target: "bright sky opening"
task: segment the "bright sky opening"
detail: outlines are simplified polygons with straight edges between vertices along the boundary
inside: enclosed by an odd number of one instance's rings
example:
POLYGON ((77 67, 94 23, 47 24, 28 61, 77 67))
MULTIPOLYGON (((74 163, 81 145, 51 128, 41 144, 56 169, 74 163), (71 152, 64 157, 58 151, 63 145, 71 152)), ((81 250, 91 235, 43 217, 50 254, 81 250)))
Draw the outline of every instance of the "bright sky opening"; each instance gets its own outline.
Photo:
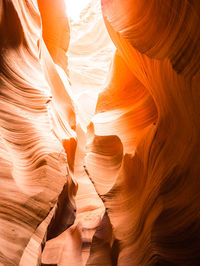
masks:
POLYGON ((68 17, 75 21, 78 21, 80 17, 81 12, 84 8, 88 6, 88 4, 92 1, 90 0, 65 0, 66 6, 66 10, 68 17))

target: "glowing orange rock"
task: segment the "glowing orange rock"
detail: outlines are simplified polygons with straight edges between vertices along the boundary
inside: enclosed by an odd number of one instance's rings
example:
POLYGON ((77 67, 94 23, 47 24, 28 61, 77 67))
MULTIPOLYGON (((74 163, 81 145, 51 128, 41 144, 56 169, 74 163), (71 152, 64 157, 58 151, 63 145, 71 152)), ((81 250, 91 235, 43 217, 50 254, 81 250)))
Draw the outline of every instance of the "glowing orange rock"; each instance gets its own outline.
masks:
MULTIPOLYGON (((0 173, 1 177, 0 184, 1 189, 0 204, 0 228, 1 232, 0 243, 0 262, 6 265, 18 265, 22 259, 21 264, 26 266, 28 261, 34 264, 38 261, 41 251, 41 245, 51 219, 39 228, 40 224, 48 215, 56 203, 60 194, 64 197, 65 201, 62 206, 65 210, 69 206, 64 225, 63 224, 61 231, 69 225, 67 218, 74 212, 73 199, 72 195, 75 189, 67 168, 67 160, 65 152, 60 142, 53 133, 50 115, 51 103, 51 90, 44 76, 40 61, 41 56, 37 41, 41 41, 41 25, 39 12, 35 1, 1 1, 0 38, 0 81, 1 85, 0 102, 0 173), (67 181, 72 194, 61 194, 64 185, 67 181), (31 256, 27 256, 31 249, 34 253, 31 256)), ((59 77, 54 67, 49 64, 45 71, 47 76, 54 81, 54 86, 59 77)), ((55 207, 52 211, 55 218, 60 216, 55 207)))
MULTIPOLYGON (((101 196, 107 209, 115 237, 119 242, 119 248, 117 265, 198 265, 200 258, 200 226, 199 213, 200 209, 199 176, 200 172, 199 155, 200 148, 199 139, 199 93, 200 69, 199 62, 200 48, 199 44, 200 36, 199 26, 200 22, 200 10, 195 1, 171 1, 167 2, 159 1, 126 1, 115 0, 111 1, 101 1, 106 24, 108 31, 120 54, 132 73, 147 90, 154 101, 158 115, 157 123, 152 123, 141 132, 136 132, 135 150, 130 154, 124 155, 119 173, 115 183, 108 193, 101 196)), ((94 174, 94 184, 98 191, 98 185, 94 174)), ((96 164, 96 173, 103 167, 96 164)), ((100 154, 96 153, 96 157, 100 157, 103 151, 99 149, 100 154)), ((144 118, 142 114, 139 119, 141 124, 144 118)), ((104 171, 110 176, 109 170, 104 171)), ((104 106, 103 102, 98 106, 104 106)), ((89 151, 93 150, 92 146, 89 151)))
MULTIPOLYGON (((74 103, 70 93, 70 84, 67 75, 63 79, 57 69, 55 62, 68 74, 66 53, 69 42, 69 25, 65 14, 64 1, 38 1, 41 18, 36 1, 0 1, 0 189, 0 264, 9 265, 37 265, 41 263, 42 243, 47 240, 42 256, 42 262, 81 266, 87 258, 82 255, 82 243, 92 244, 87 265, 117 265, 121 266, 172 265, 199 265, 200 257, 200 179, 200 144, 199 140, 200 130, 199 86, 200 82, 200 8, 199 1, 187 0, 171 0, 167 1, 155 0, 101 0, 105 24, 116 49, 108 83, 99 95, 94 116, 90 122, 86 136, 86 126, 92 115, 96 101, 96 95, 87 96, 88 91, 80 94, 77 102, 81 105, 77 126, 74 103), (77 186, 72 174, 82 182, 77 196, 79 209, 74 226, 75 212, 74 197, 77 191, 77 186), (88 179, 90 178, 106 209, 103 220, 101 214, 104 209, 88 179), (84 227, 76 224, 84 220, 84 227), (43 25, 43 39, 41 38, 43 25)), ((91 70, 83 72, 91 76, 91 86, 102 85, 103 78, 97 82, 96 73, 91 70)), ((75 88, 81 92, 81 75, 77 71, 72 78, 76 84, 75 88)), ((82 44, 75 44, 79 57, 84 51, 82 44)), ((98 42, 102 58, 105 52, 100 49, 106 42, 106 37, 102 42, 98 42)), ((84 41, 82 34, 79 40, 84 41)), ((91 34, 87 31, 87 38, 91 34)), ((100 37, 97 33, 96 40, 100 37)))

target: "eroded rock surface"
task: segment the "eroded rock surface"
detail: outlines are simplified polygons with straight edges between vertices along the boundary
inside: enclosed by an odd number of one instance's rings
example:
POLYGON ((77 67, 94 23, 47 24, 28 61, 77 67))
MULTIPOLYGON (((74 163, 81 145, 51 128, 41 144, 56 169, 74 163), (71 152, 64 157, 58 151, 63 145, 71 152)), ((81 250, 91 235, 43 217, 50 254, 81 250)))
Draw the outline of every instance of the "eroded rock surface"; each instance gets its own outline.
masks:
MULTIPOLYGON (((123 143, 124 153, 118 175, 110 191, 101 196, 107 209, 114 235, 119 244, 117 265, 198 265, 200 260, 200 227, 199 212, 200 208, 199 177, 200 172, 199 155, 200 146, 199 139, 199 84, 200 78, 199 60, 200 22, 198 1, 124 1, 116 0, 110 1, 102 0, 102 8, 107 28, 110 35, 117 48, 117 52, 125 63, 126 67, 118 66, 124 69, 129 68, 126 72, 121 71, 111 79, 110 83, 99 98, 95 116, 93 120, 94 133, 101 133, 103 141, 105 135, 116 133, 123 143), (131 150, 127 151, 126 144, 127 138, 123 138, 125 132, 135 134, 129 140, 132 145, 131 150), (133 82, 127 78, 119 86, 113 86, 116 79, 120 83, 120 78, 131 73, 133 82), (129 105, 133 111, 132 116, 125 117, 129 105), (124 94, 125 89, 131 92, 124 94)), ((93 145, 89 145, 89 153, 88 168, 97 190, 101 191, 108 172, 108 180, 110 180, 110 172, 107 168, 107 163, 102 160, 103 153, 102 146, 97 146, 100 136, 94 136, 93 145), (99 172, 103 172, 105 177, 99 177, 99 172), (94 173, 92 163, 95 164, 96 173, 94 173), (90 157, 93 152, 93 163, 90 157), (102 165, 98 165, 101 159, 102 165)), ((117 70, 117 62, 115 58, 113 75, 117 70)), ((103 258, 100 258, 98 264, 103 264, 103 258)))
POLYGON ((69 44, 70 30, 63 0, 13 1, 1 0, 0 5, 0 187, 0 262, 4 265, 38 265, 42 263, 75 266, 90 265, 148 266, 153 265, 190 266, 199 265, 200 259, 200 178, 200 144, 199 140, 200 130, 199 86, 200 82, 200 0, 171 0, 167 1, 155 0, 101 0, 102 12, 98 3, 91 0, 91 6, 99 9, 94 13, 92 7, 81 21, 83 24, 70 23, 75 29, 71 44, 69 66, 66 53, 69 44), (76 219, 74 199, 77 192, 77 181, 79 185, 76 201, 78 208, 76 219), (105 30, 105 26, 116 49, 115 53, 105 30), (101 57, 98 64, 91 65, 91 61, 101 57), (111 69, 107 66, 113 56, 111 69), (108 77, 106 84, 103 76, 107 73, 108 77), (76 36, 77 29, 81 30, 81 34, 76 36), (89 27, 90 18, 94 23, 89 27), (95 27, 99 29, 95 36, 95 27))
MULTIPOLYGON (((41 61, 41 49, 38 44, 42 42, 41 35, 41 23, 40 16, 36 1, 1 1, 0 38, 0 65, 1 69, 0 82, 0 165, 1 178, 0 181, 1 185, 0 202, 0 228, 1 232, 0 243, 0 262, 6 265, 18 265, 28 243, 42 221, 46 218, 50 211, 55 205, 65 183, 70 184, 71 178, 68 169, 67 158, 61 143, 54 133, 50 115, 51 109, 52 88, 46 79, 44 72, 51 77, 53 76, 55 88, 59 82, 59 77, 55 70, 52 62, 48 62, 49 69, 42 67, 41 61)), ((71 194, 67 194, 68 200, 64 203, 71 206, 66 216, 70 215, 74 210, 72 200, 71 194)), ((46 224, 36 240, 36 242, 42 243, 48 224, 46 224)), ((49 56, 46 51, 42 56, 44 61, 49 56)), ((36 248, 34 252, 39 252, 36 248)), ((25 261, 22 265, 27 265, 25 261)), ((73 191, 73 185, 70 190, 73 191)))

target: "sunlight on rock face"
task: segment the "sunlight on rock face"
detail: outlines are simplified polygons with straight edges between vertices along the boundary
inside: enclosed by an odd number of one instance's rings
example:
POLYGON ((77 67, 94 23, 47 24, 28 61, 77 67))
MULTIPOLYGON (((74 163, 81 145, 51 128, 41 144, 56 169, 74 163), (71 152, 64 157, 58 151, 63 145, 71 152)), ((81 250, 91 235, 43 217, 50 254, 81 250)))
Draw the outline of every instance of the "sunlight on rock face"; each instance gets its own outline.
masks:
POLYGON ((52 0, 0 1, 0 233, 0 265, 37 266, 41 262, 48 265, 81 266, 85 265, 148 266, 174 265, 194 266, 199 265, 200 257, 200 177, 199 155, 200 151, 200 107, 199 103, 200 95, 200 6, 197 0, 149 0, 52 0))
POLYGON ((66 6, 67 6, 66 10, 68 17, 75 21, 78 21, 80 18, 81 11, 88 6, 91 1, 92 0, 65 0, 66 6))

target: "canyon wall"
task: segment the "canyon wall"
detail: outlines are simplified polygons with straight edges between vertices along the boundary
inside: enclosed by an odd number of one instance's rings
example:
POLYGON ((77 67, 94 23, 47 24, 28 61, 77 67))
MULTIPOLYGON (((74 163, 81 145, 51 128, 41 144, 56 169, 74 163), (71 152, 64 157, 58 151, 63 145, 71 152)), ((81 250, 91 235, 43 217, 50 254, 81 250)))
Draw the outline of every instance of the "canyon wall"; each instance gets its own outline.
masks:
MULTIPOLYGON (((200 1, 140 1, 130 0, 124 1, 116 0, 110 1, 102 0, 102 9, 107 29, 117 49, 110 83, 100 95, 96 110, 96 114, 89 128, 90 134, 86 164, 92 180, 105 205, 113 230, 113 238, 118 244, 118 248, 110 251, 117 257, 117 265, 199 265, 200 257, 200 225, 199 212, 200 208, 199 177, 200 172, 199 155, 200 148, 199 135, 200 131, 199 122, 199 95, 200 68, 199 64, 200 48, 200 33, 199 29, 200 21, 200 1)), ((103 256, 98 259, 99 265, 103 265, 103 256)))
MULTIPOLYGON (((51 114, 53 110, 56 118, 62 109, 62 117, 67 117, 68 121, 74 121, 73 105, 57 72, 54 64, 42 40, 42 31, 40 15, 36 1, 20 1, 0 1, 0 113, 0 171, 1 175, 0 210, 0 262, 4 265, 18 265, 22 259, 21 265, 35 265, 40 261, 41 245, 45 238, 48 225, 53 217, 49 238, 56 235, 73 223, 74 215, 73 193, 75 194, 76 188, 71 176, 66 154, 59 138, 55 131, 54 120, 51 114), (64 219, 56 209, 67 210, 64 219), (59 89, 59 93, 55 92, 59 89)), ((65 132, 65 140, 70 135, 65 132)))
MULTIPOLYGON (((71 83, 75 82, 77 91, 82 92, 80 73, 74 73, 70 82, 67 53, 71 33, 66 15, 64 1, 42 0, 0 0, 0 188, 0 265, 41 265, 41 254, 43 254, 43 263, 74 266, 88 265, 153 266, 197 266, 200 261, 200 162, 200 122, 199 92, 200 75, 200 0, 171 0, 167 1, 155 0, 101 0, 102 12, 106 28, 116 48, 106 84, 95 92, 95 97, 89 96, 87 91, 75 103, 71 83), (83 210, 76 216, 84 215, 84 205, 102 208, 99 197, 105 206, 105 213, 95 225, 93 229, 90 253, 87 262, 83 262, 81 251, 83 239, 81 224, 74 223, 76 207, 74 201, 77 190, 77 179, 82 179, 77 204, 83 210), (84 119, 83 105, 96 104, 95 115, 93 106, 90 114, 84 119), (64 71, 61 77, 59 67, 64 71)), ((84 46, 84 42, 73 47, 70 52, 81 56, 81 50, 84 46)), ((98 42, 100 35, 96 39, 102 49, 98 56, 105 55, 103 46, 108 44, 106 34, 102 42, 98 42)), ((94 84, 97 78, 93 71, 88 71, 94 84)), ((88 50, 82 52, 87 55, 89 60, 88 50)), ((104 84, 100 79, 98 86, 104 84)), ((86 39, 91 35, 87 32, 86 39)), ((84 41, 84 35, 79 40, 84 41)), ((88 91, 92 91, 91 85, 88 91)))

